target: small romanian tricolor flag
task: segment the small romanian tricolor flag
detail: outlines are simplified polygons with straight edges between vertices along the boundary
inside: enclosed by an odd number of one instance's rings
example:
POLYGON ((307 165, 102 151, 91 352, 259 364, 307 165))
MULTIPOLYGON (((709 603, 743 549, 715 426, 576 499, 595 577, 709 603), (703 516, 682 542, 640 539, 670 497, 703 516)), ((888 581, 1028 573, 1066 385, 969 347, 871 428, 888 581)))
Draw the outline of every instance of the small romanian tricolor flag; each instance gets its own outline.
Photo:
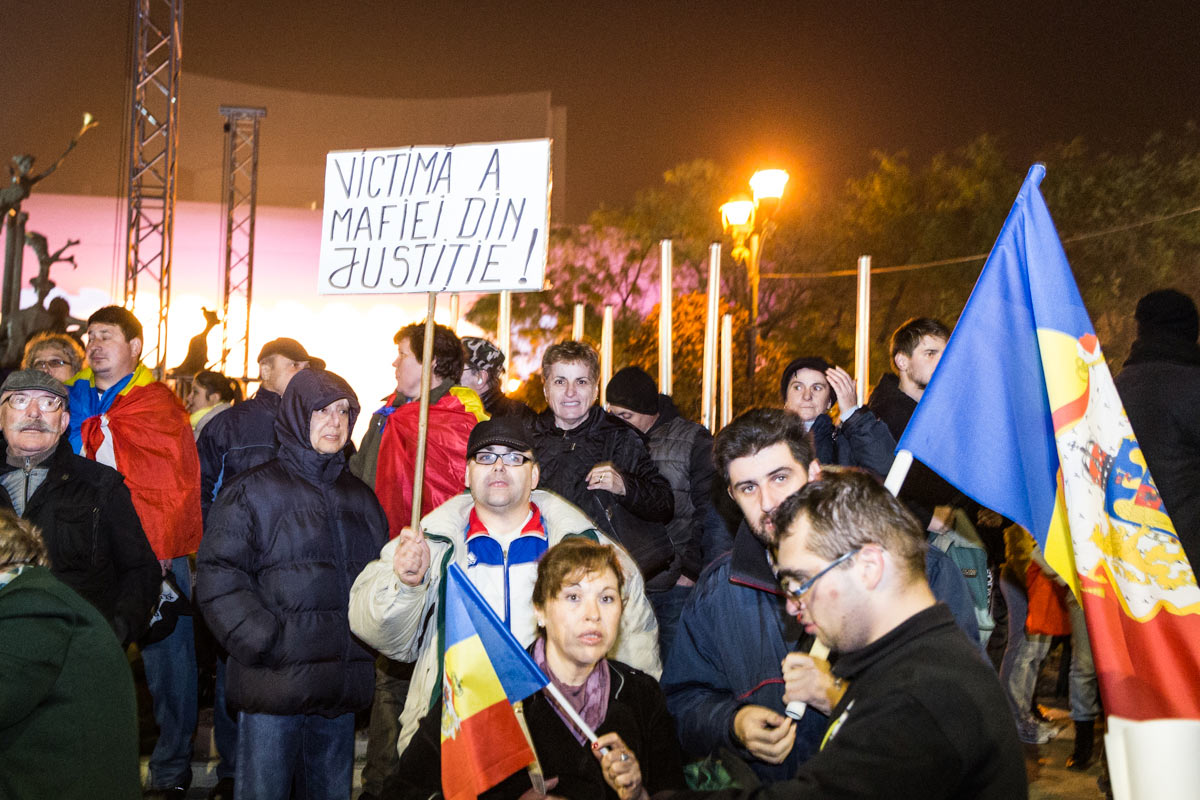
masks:
POLYGON ((523 732, 512 705, 543 688, 550 682, 457 565, 450 565, 445 582, 445 640, 441 740, 442 786, 445 800, 461 800, 477 796, 535 760, 535 756, 523 732))

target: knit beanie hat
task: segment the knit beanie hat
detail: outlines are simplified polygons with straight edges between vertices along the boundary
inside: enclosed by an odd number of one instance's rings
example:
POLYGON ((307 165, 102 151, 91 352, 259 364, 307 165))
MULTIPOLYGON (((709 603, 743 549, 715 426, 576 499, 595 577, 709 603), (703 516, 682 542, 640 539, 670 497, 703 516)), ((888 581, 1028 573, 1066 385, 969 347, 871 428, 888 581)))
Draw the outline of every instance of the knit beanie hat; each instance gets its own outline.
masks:
POLYGON ((1138 301, 1135 314, 1138 336, 1152 335, 1156 332, 1166 332, 1185 339, 1190 342, 1195 342, 1200 334, 1200 317, 1197 312, 1197 308, 1191 297, 1174 289, 1163 289, 1148 293, 1138 301))
POLYGON ((610 380, 606 389, 606 400, 611 405, 616 405, 641 414, 658 414, 658 389, 653 379, 642 368, 631 366, 619 370, 610 380))

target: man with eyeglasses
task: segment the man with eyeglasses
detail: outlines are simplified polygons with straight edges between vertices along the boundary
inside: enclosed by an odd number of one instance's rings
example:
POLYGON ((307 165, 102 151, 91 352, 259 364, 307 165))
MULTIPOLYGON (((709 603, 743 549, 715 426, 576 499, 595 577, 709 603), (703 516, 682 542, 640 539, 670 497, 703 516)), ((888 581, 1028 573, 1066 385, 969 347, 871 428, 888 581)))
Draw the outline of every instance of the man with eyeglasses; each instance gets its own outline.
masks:
MULTIPOLYGON (((756 789, 680 794, 677 798, 755 798, 759 800, 829 797, 893 797, 1006 799, 1027 796, 1028 789, 1023 755, 998 677, 959 628, 946 607, 938 602, 924 576, 926 542, 922 527, 902 503, 866 474, 848 471, 824 476, 783 501, 772 515, 775 538, 770 548, 790 614, 798 616, 805 631, 841 654, 832 671, 839 688, 819 750, 787 781, 756 789)), ((801 677, 790 672, 818 670, 810 664, 785 669, 789 687, 801 677)))
MULTIPOLYGON (((358 450, 349 460, 350 471, 373 489, 388 518, 389 538, 394 538, 411 523, 417 448, 420 432, 420 415, 425 323, 406 324, 393 338, 398 357, 392 362, 397 388, 371 416, 358 450)), ((449 327, 434 324, 421 510, 425 515, 462 490, 462 477, 466 464, 466 446, 470 432, 480 420, 488 418, 481 400, 472 389, 457 385, 463 370, 463 350, 460 340, 449 327)), ((399 767, 395 743, 399 730, 394 726, 409 686, 412 665, 379 658, 376 665, 376 690, 371 709, 366 758, 362 774, 364 800, 381 797, 384 783, 399 767)))
POLYGON ((3 431, 6 460, 0 468, 0 505, 39 527, 47 544, 52 573, 97 608, 108 621, 122 645, 130 644, 145 630, 158 597, 162 572, 147 540, 122 476, 114 469, 76 455, 65 435, 70 420, 66 387, 55 378, 37 369, 13 371, 0 388, 0 427, 3 431))
MULTIPOLYGON (((541 474, 527 432, 517 417, 506 417, 480 422, 468 437, 466 483, 469 493, 453 497, 422 519, 421 533, 407 527, 382 549, 380 556, 360 574, 351 590, 350 617, 353 633, 391 659, 416 662, 400 722, 398 753, 404 750, 439 688, 440 643, 437 627, 440 584, 450 564, 456 562, 522 644, 531 645, 536 633, 532 596, 539 557, 550 547, 568 536, 584 536, 605 544, 613 544, 579 509, 551 492, 536 489, 541 474)), ((613 657, 652 674, 658 674, 657 626, 637 567, 625 551, 617 547, 625 573, 625 602, 617 648, 613 657)))
MULTIPOLYGON (((727 747, 744 759, 763 783, 789 779, 818 748, 828 720, 821 714, 831 708, 837 690, 823 660, 824 671, 804 674, 804 682, 784 683, 784 658, 806 660, 813 641, 786 607, 768 552, 777 531, 772 515, 784 500, 823 474, 802 418, 783 409, 758 408, 745 412, 718 433, 714 442, 714 462, 719 476, 744 515, 730 552, 719 557, 702 573, 681 614, 678 632, 664 671, 663 686, 685 753, 700 758, 727 747), (785 714, 789 701, 805 702, 810 708, 796 721, 785 714)), ((930 548, 928 569, 939 597, 956 609, 955 618, 973 627, 974 616, 966 583, 945 554, 930 548)))

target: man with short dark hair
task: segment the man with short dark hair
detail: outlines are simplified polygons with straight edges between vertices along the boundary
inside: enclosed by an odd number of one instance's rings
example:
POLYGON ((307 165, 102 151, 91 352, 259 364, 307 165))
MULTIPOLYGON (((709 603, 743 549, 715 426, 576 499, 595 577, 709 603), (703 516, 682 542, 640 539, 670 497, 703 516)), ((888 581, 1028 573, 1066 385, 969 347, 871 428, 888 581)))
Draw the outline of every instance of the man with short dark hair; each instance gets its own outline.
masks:
MULTIPOLYGON (((350 471, 374 490, 388 518, 389 538, 394 538, 411 523, 419 426, 425 323, 407 324, 394 335, 398 355, 393 364, 397 388, 373 414, 358 451, 350 459, 350 471)), ((478 421, 488 419, 481 400, 472 389, 456 385, 463 372, 463 348, 457 336, 446 326, 434 325, 424 476, 421 509, 423 517, 462 490, 468 437, 478 421)), ((395 743, 399 732, 397 721, 408 689, 412 667, 381 656, 376 663, 376 690, 372 705, 366 763, 363 770, 363 798, 380 797, 385 782, 399 765, 395 743)))
MULTIPOLYGON (((121 306, 106 306, 88 318, 86 355, 89 363, 69 385, 71 442, 78 453, 122 472, 145 533, 165 573, 170 570, 180 591, 190 596, 191 582, 187 556, 196 551, 202 534, 199 461, 188 415, 180 400, 139 361, 142 353, 142 326, 133 314, 121 306)), ((197 673, 191 616, 180 616, 171 634, 141 650, 160 734, 149 764, 148 788, 152 795, 183 798, 191 779, 191 742, 197 719, 197 673)))
MULTIPOLYGON (((929 318, 911 318, 893 332, 891 342, 893 372, 883 375, 869 398, 868 407, 886 424, 895 440, 899 441, 939 362, 950 335, 949 329, 939 321, 929 318)), ((919 461, 914 461, 901 490, 900 497, 926 525, 941 529, 948 525, 952 506, 964 504, 965 498, 956 489, 919 461)))
POLYGON ((491 417, 508 416, 528 417, 534 414, 525 403, 505 395, 501 383, 504 373, 505 354, 490 341, 479 337, 462 337, 464 364, 460 381, 461 385, 474 390, 480 397, 486 411, 491 417))
MULTIPOLYGON (((390 658, 416 662, 400 721, 398 749, 403 751, 440 688, 440 647, 437 625, 442 582, 450 563, 457 563, 521 644, 529 646, 537 635, 531 597, 540 556, 565 537, 584 536, 605 544, 612 543, 578 508, 552 493, 537 489, 542 473, 527 430, 513 417, 482 421, 470 434, 465 482, 470 494, 458 493, 421 520, 422 532, 406 527, 355 580, 350 599, 350 623, 355 634, 390 658)), ((659 671, 656 623, 636 567, 624 549, 617 552, 625 571, 624 609, 614 657, 655 676, 659 671)))
POLYGON ((66 387, 55 378, 34 368, 11 373, 0 389, 0 426, 3 430, 6 460, 0 468, 0 505, 38 526, 44 534, 52 573, 95 606, 109 622, 123 646, 134 642, 145 630, 158 599, 162 572, 145 535, 122 476, 115 469, 75 454, 65 434, 70 418, 66 387))
MULTIPOLYGON (((757 789, 682 794, 677 797, 780 799, 909 797, 996 800, 1025 797, 1028 790, 1023 756, 998 678, 931 593, 923 572, 924 531, 914 517, 876 481, 861 473, 849 471, 827 475, 785 500, 774 513, 773 560, 789 613, 798 616, 806 631, 840 654, 832 669, 836 690, 829 726, 816 753, 789 780, 757 789)), ((793 653, 783 663, 789 693, 821 670, 808 657, 793 653)))
POLYGON ((714 444, 715 470, 744 516, 735 536, 732 551, 719 557, 705 569, 684 606, 670 656, 666 661, 662 684, 685 754, 698 758, 728 747, 746 760, 762 782, 788 779, 817 748, 827 720, 818 713, 809 712, 798 723, 785 716, 781 664, 785 656, 799 646, 806 653, 810 644, 794 617, 787 612, 766 552, 775 532, 770 514, 790 495, 821 474, 805 425, 798 416, 782 409, 756 408, 741 414, 717 434, 714 444))

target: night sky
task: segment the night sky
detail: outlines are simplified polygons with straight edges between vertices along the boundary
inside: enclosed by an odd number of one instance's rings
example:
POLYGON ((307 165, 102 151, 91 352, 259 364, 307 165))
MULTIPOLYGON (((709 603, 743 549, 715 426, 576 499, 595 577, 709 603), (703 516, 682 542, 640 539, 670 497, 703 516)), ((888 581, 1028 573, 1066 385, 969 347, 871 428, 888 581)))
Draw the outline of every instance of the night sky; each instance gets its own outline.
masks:
MULTIPOLYGON (((997 134, 1016 162, 1030 161, 1041 147, 1080 136, 1098 149, 1134 150, 1155 130, 1170 133, 1196 117, 1200 91, 1199 14, 1192 3, 971 3, 722 3, 438 2, 186 0, 183 37, 184 70, 231 79, 318 92, 405 97, 436 97, 551 90, 553 103, 568 107, 568 221, 579 222, 601 203, 624 204, 637 189, 655 184, 664 170, 693 158, 710 158, 746 177, 760 165, 783 165, 794 173, 793 189, 828 191, 871 167, 871 150, 907 150, 915 160, 959 146, 982 132, 997 134)), ((6 0, 0 8, 5 85, 0 91, 0 155, 32 151, 48 162, 78 126, 80 112, 90 110, 106 123, 74 158, 112 157, 112 185, 89 187, 92 193, 115 193, 125 90, 129 3, 123 0, 6 0)), ((57 191, 51 178, 39 190, 57 191)))

